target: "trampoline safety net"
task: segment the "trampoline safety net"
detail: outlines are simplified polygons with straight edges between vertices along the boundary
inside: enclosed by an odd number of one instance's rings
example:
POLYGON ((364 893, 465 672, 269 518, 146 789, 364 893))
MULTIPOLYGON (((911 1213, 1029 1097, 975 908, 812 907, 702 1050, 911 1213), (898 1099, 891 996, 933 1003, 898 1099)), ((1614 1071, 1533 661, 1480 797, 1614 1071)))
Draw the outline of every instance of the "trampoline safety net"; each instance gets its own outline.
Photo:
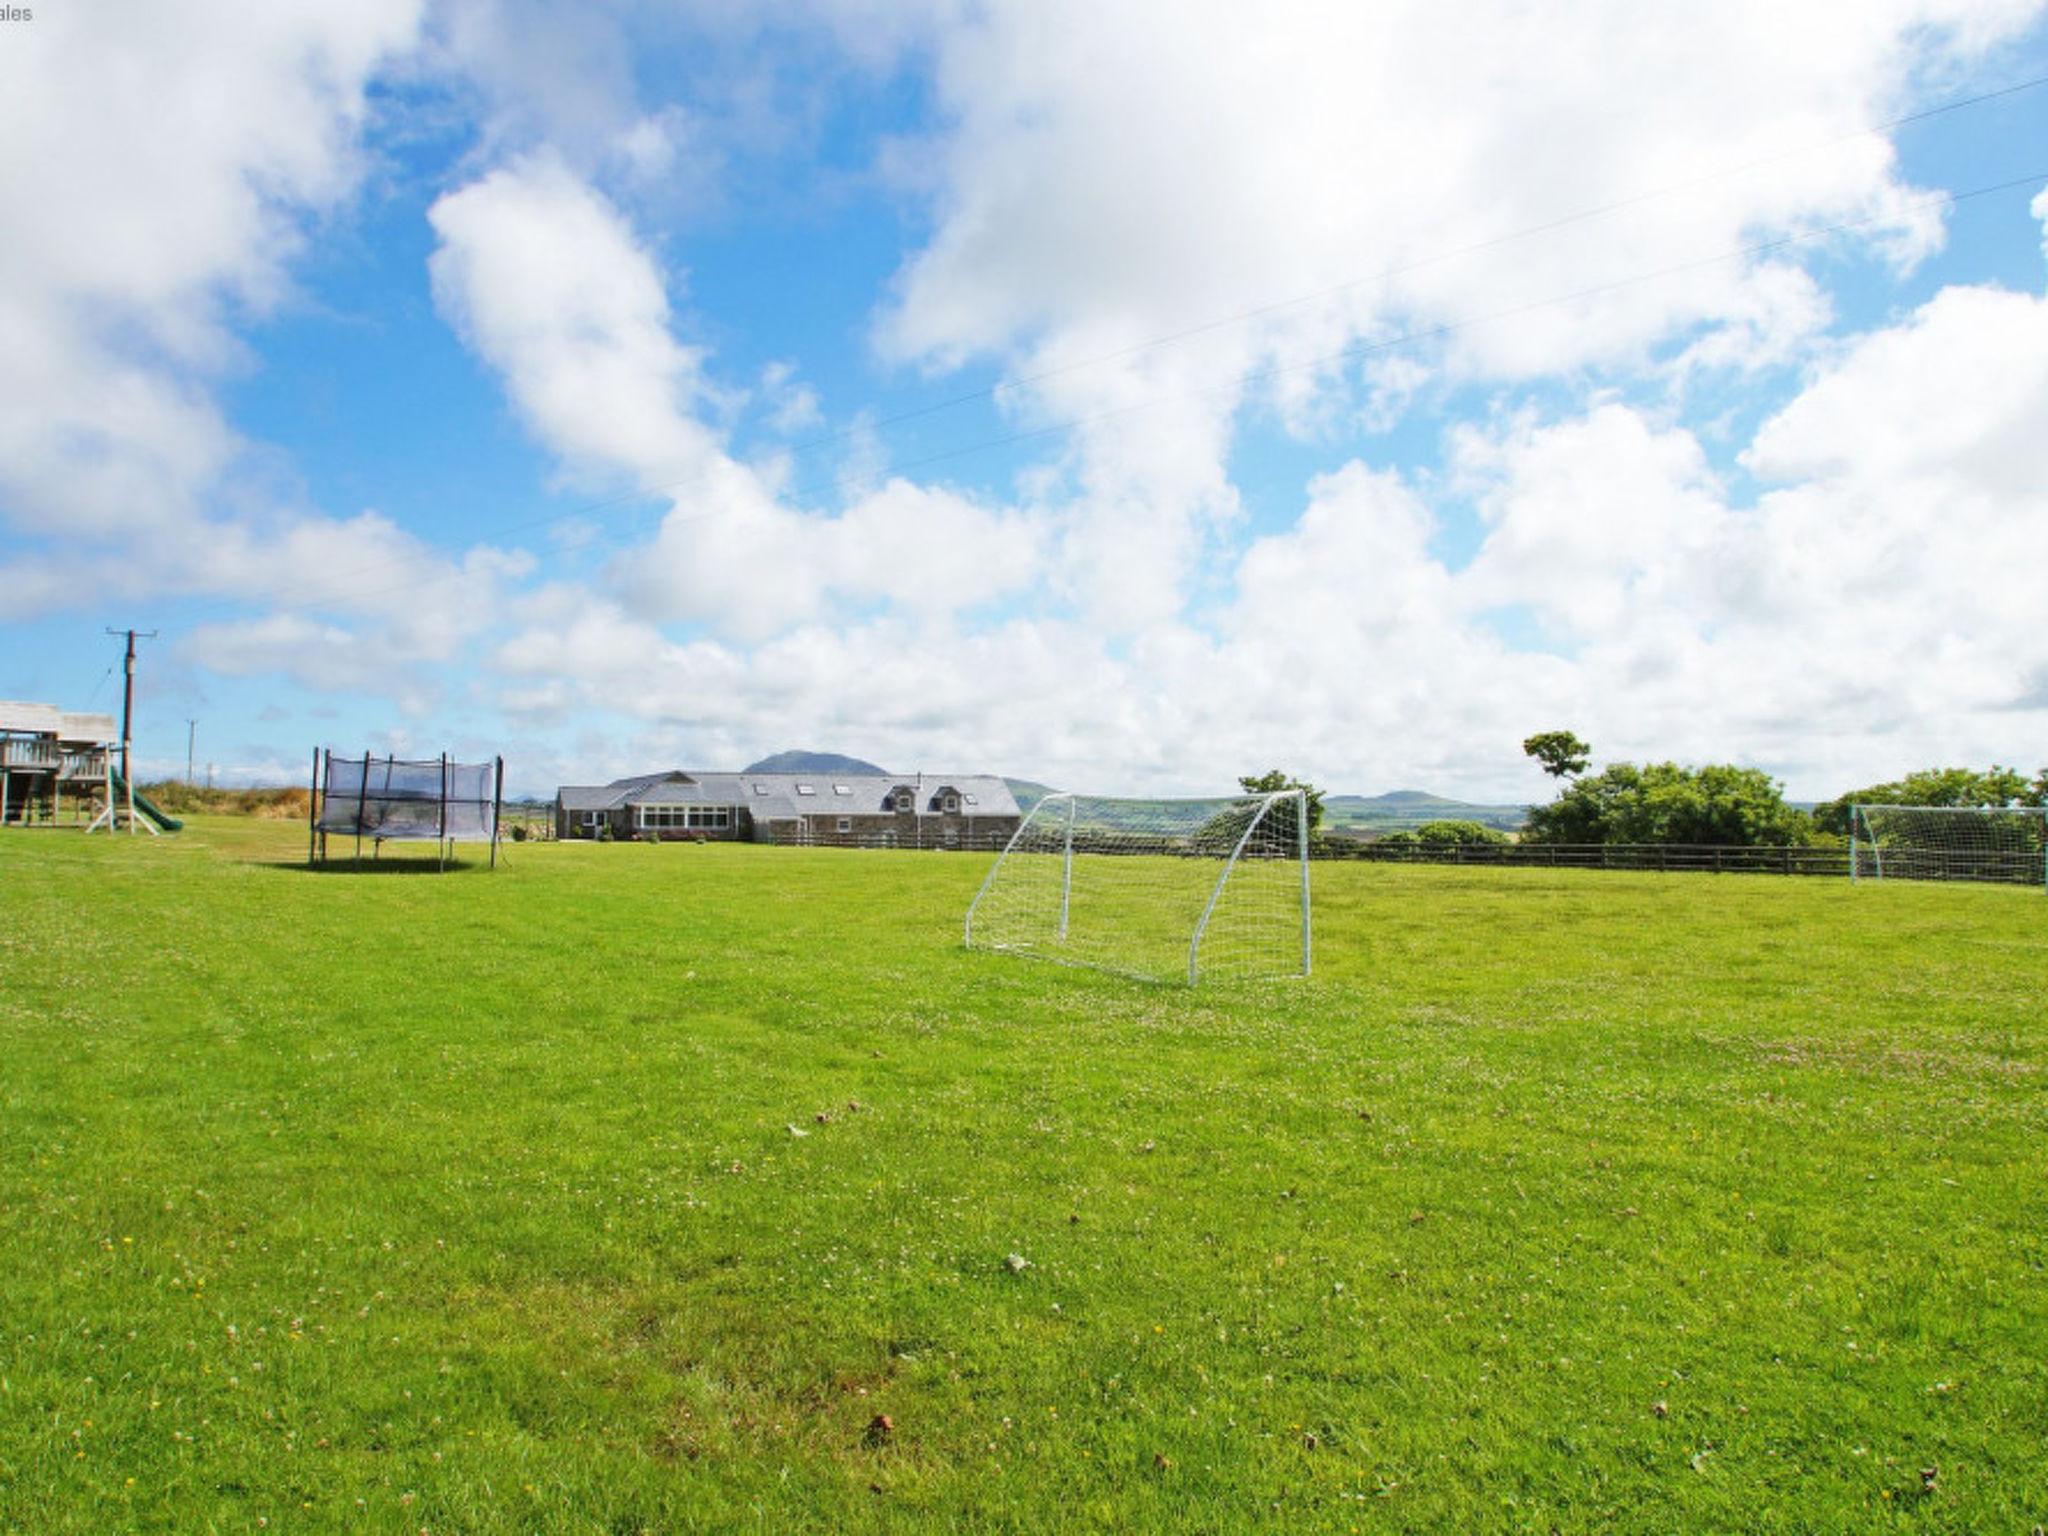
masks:
POLYGON ((495 841, 498 797, 497 766, 494 762, 469 764, 437 759, 420 761, 343 755, 328 749, 323 756, 317 830, 383 840, 495 841))

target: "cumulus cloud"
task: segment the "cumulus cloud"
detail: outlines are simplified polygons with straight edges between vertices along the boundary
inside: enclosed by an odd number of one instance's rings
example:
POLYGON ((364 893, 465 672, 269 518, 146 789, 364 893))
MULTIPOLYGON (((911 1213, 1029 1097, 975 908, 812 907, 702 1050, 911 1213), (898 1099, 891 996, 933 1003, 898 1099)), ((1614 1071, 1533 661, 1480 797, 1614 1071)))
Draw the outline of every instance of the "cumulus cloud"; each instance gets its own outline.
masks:
POLYGON ((441 243, 430 261, 437 304, 501 378, 532 434, 583 473, 623 475, 634 488, 672 501, 655 539, 615 561, 613 585, 643 618, 705 622, 753 642, 824 615, 836 604, 893 603, 916 615, 974 607, 1030 581, 1035 555, 1035 531, 1022 515, 984 508, 956 493, 892 479, 833 517, 789 506, 766 475, 727 452, 722 432, 703 418, 718 394, 701 351, 676 340, 677 318, 653 254, 617 206, 555 156, 538 155, 502 167, 437 201, 429 216, 441 243))
POLYGON ((661 35, 691 83, 665 101, 632 57, 639 12, 563 30, 524 0, 449 0, 426 29, 408 0, 372 0, 329 14, 219 6, 39 14, 1 56, 0 513, 16 542, 0 568, 0 618, 15 620, 97 595, 204 594, 259 615, 201 625, 178 654, 205 671, 442 709, 482 686, 529 756, 569 778, 672 758, 731 764, 801 736, 901 767, 1001 767, 1080 787, 1200 791, 1272 761, 1348 789, 1411 779, 1491 794, 1541 792, 1513 750, 1529 729, 1570 723, 1608 752, 1755 759, 1813 791, 1938 758, 2006 756, 2048 726, 2048 657, 2023 573, 2048 568, 2040 421, 2048 418, 2048 304, 2040 293, 1953 285, 1867 335, 1837 335, 1832 268, 1797 251, 1702 262, 1767 239, 1853 224, 1822 244, 1911 270, 1945 235, 1874 123, 1906 110, 2041 14, 2040 4, 1896 0, 1649 15, 1620 1, 1581 9, 1282 4, 1251 26, 1223 3, 1101 6, 1061 0, 896 6, 817 0, 775 15, 710 11, 661 35), (393 64, 470 116, 429 213, 433 302, 573 488, 658 504, 650 532, 606 511, 564 523, 549 557, 568 577, 530 591, 531 561, 483 546, 452 555, 376 511, 333 517, 278 496, 220 401, 254 319, 289 294, 296 258, 363 185, 371 81, 393 64), (884 366, 992 369, 997 413, 1046 445, 1009 490, 890 474, 879 439, 856 428, 830 498, 793 491, 786 456, 749 462, 730 438, 744 405, 772 433, 830 430, 812 386, 845 359, 798 356, 723 381, 686 287, 690 209, 715 202, 730 157, 803 146, 822 108, 796 101, 783 51, 836 75, 919 70, 934 108, 917 133, 875 151, 917 231, 871 320, 884 366), (1780 401, 1736 458, 1687 414, 1700 394, 1737 385, 1780 401), (1244 477, 1235 456, 1253 438, 1300 471, 1244 477), (1428 410, 1479 402, 1438 440, 1428 410))
POLYGON ((2030 710, 2048 724, 2039 682, 2048 667, 2031 584, 2011 574, 2048 568, 2048 459, 2012 444, 2013 424, 2048 419, 2048 299, 1990 289, 1952 289, 1831 357, 1757 433, 1746 464, 1776 482, 1746 501, 1712 467, 1695 433, 1665 416, 1610 400, 1546 420, 1528 414, 1452 433, 1443 481, 1352 464, 1315 478, 1293 524, 1249 542, 1228 573, 1229 600, 1200 623, 1185 614, 1146 626, 1112 652, 1087 622, 1040 613, 974 629, 897 617, 838 627, 805 626, 761 644, 676 643, 617 609, 594 621, 570 592, 499 657, 520 688, 571 686, 579 702, 641 722, 648 750, 729 745, 734 760, 781 739, 792 719, 900 765, 944 751, 1081 787, 1198 791, 1249 765, 1281 760, 1329 783, 1392 783, 1399 774, 1498 795, 1540 794, 1540 781, 1517 770, 1514 745, 1530 730, 1570 722, 1609 755, 1757 761, 1812 795, 1928 761, 2009 757, 2030 710), (1480 546, 1462 563, 1440 553, 1447 511, 1466 503, 1478 511, 1480 546), (1534 613, 1542 636, 1509 643, 1493 616, 1534 613))
POLYGON ((0 204, 9 233, 0 251, 0 475, 0 507, 18 529, 112 538, 196 512, 199 498, 233 462, 241 446, 212 398, 211 383, 238 358, 231 318, 276 302, 307 217, 334 206, 359 178, 355 142, 367 112, 363 85, 382 58, 409 43, 417 24, 418 0, 374 0, 339 8, 246 7, 212 2, 169 10, 145 4, 44 8, 33 24, 12 27, 0 56, 0 204))
MULTIPOLYGON (((2027 24, 2030 7, 1923 3, 1723 6, 1682 15, 1619 3, 1571 8, 1279 5, 1251 26, 1224 0, 1172 7, 1027 1, 943 15, 931 40, 945 124, 930 145, 935 230, 905 263, 876 329, 883 355, 940 369, 991 356, 1022 381, 1009 398, 1027 421, 1076 419, 1061 581, 1101 623, 1128 629, 1174 611, 1238 511, 1224 467, 1247 401, 1270 398, 1299 429, 1316 420, 1318 402, 1356 387, 1342 350, 1434 333, 1420 350, 1443 378, 1517 381, 1636 366, 1674 342, 1686 346, 1686 372, 1786 363, 1829 317, 1825 295, 1787 258, 1703 261, 1766 237, 1861 221, 1852 237, 1908 265, 1941 241, 1941 220, 1901 178, 1888 140, 1858 133, 1897 112, 1915 75, 1968 59, 2027 24)), ((1365 380, 1368 420, 1408 397, 1365 380)))
MULTIPOLYGON (((44 8, 33 24, 11 28, 0 56, 0 213, 8 230, 0 260, 0 517, 21 536, 0 569, 0 618, 18 621, 88 602, 172 595, 307 604, 378 623, 387 665, 448 660, 457 631, 474 629, 516 559, 480 550, 460 559, 438 554, 376 513, 333 519, 276 494, 257 452, 224 417, 215 394, 224 379, 251 365, 237 331, 289 295, 292 265, 321 219, 344 207, 363 179, 369 81, 418 40, 418 0, 373 0, 340 8, 114 5, 44 8), (395 580, 443 582, 434 605, 379 599, 395 580)), ((277 619, 246 651, 255 658, 304 621, 277 619)), ((217 655, 221 633, 210 633, 195 651, 217 655)))

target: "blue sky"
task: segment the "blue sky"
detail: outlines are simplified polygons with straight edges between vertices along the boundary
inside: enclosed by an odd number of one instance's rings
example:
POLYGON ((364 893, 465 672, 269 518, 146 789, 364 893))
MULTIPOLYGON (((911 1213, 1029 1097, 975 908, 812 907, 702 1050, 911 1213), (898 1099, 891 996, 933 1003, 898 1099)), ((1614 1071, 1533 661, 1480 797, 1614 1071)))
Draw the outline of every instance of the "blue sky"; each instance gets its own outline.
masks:
POLYGON ((1024 4, 540 5, 507 0, 373 0, 346 8, 46 4, 0 30, 0 217, 0 332, 14 361, 0 387, 0 696, 104 708, 119 701, 112 625, 158 630, 143 648, 138 748, 153 771, 182 771, 188 717, 221 778, 292 779, 315 744, 505 755, 522 792, 676 763, 727 768, 788 745, 848 751, 892 766, 1004 771, 1096 791, 1212 790, 1275 763, 1346 792, 1419 785, 1484 799, 1542 792, 1516 744, 1535 729, 1575 727, 1601 756, 1754 762, 1815 797, 1933 763, 2048 763, 2048 634, 2038 622, 2048 494, 2048 10, 2032 2, 1722 7, 1680 20, 1628 6, 1274 7, 1024 4))

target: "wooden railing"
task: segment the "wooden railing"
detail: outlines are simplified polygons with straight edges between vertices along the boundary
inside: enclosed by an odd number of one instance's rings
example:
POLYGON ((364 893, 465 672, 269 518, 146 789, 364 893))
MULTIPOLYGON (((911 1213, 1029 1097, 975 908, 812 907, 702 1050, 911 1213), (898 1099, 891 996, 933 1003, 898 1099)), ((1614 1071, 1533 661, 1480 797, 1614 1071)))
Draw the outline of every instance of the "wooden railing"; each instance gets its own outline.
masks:
POLYGON ((1582 845, 1533 843, 1433 845, 1332 837, 1317 842, 1315 857, 1375 862, 1504 867, 1597 869, 1670 872, 1755 873, 1848 877, 1848 849, 1842 846, 1771 847, 1643 844, 1602 844, 1582 845))

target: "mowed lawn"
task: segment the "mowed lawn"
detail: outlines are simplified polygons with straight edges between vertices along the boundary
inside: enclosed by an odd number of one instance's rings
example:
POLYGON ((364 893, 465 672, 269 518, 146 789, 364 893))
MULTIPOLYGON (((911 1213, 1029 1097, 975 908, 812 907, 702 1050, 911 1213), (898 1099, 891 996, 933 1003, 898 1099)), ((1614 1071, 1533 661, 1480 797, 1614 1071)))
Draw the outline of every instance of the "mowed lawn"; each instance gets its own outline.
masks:
POLYGON ((517 846, 499 872, 307 874, 294 825, 205 819, 162 841, 0 833, 0 1528, 7 1531, 1680 1530, 2025 1530, 2048 1520, 2048 904, 2039 891, 1735 877, 1317 866, 1314 979, 1189 991, 961 950, 960 921, 986 857, 725 847, 517 846))

